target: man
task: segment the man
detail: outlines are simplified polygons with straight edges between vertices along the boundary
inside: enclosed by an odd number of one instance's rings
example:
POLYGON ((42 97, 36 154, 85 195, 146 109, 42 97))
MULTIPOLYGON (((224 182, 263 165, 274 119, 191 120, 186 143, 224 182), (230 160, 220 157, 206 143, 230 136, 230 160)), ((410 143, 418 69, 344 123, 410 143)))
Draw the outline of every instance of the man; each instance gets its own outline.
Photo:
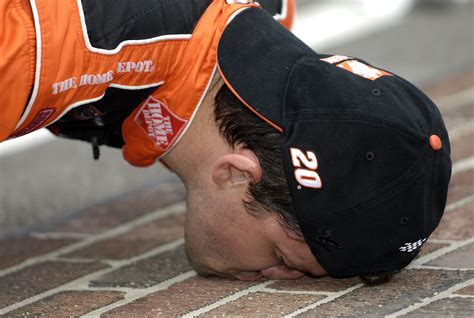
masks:
MULTIPOLYGON (((383 281, 410 263, 439 222, 444 210, 451 171, 449 139, 438 109, 424 94, 403 79, 352 57, 317 54, 296 38, 256 4, 243 1, 93 1, 64 2, 40 0, 32 1, 17 0, 0 6, 5 19, 2 25, 0 86, 9 88, 0 98, 0 140, 18 137, 45 126, 57 135, 92 142, 96 158, 101 144, 122 148, 125 159, 135 166, 149 166, 160 160, 181 178, 187 189, 186 242, 189 259, 199 273, 252 281, 263 278, 294 279, 304 275, 342 277, 360 276, 372 283, 383 281)), ((277 7, 276 16, 286 26, 291 25, 292 1, 262 1, 263 7, 277 7)))

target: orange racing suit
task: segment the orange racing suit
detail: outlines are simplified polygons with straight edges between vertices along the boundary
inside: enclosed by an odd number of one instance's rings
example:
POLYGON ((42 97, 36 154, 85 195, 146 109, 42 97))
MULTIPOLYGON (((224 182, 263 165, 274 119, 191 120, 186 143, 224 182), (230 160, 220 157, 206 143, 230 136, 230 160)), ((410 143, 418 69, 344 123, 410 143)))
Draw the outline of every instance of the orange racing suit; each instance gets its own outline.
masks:
MULTIPOLYGON (((103 144, 123 149, 125 159, 137 167, 150 165, 172 148, 186 132, 206 93, 216 69, 217 47, 222 32, 233 17, 242 11, 259 5, 240 0, 174 0, 170 1, 148 0, 12 0, 0 2, 0 106, 0 141, 19 137, 45 127, 57 135, 91 142, 96 147, 103 144)), ((289 29, 293 20, 294 0, 265 0, 259 2, 289 29)))

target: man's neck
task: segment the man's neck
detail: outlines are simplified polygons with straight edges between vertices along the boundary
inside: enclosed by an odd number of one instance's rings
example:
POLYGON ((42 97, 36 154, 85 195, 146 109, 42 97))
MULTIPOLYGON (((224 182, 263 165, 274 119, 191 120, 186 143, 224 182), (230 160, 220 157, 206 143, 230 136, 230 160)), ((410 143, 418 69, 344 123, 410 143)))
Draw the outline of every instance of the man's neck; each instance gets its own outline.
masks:
POLYGON ((213 158, 222 154, 229 150, 229 148, 220 134, 215 121, 214 114, 214 100, 217 93, 224 83, 217 74, 213 80, 206 96, 202 104, 198 110, 188 130, 179 142, 162 160, 167 166, 181 178, 185 183, 196 174, 200 173, 213 162, 213 158))

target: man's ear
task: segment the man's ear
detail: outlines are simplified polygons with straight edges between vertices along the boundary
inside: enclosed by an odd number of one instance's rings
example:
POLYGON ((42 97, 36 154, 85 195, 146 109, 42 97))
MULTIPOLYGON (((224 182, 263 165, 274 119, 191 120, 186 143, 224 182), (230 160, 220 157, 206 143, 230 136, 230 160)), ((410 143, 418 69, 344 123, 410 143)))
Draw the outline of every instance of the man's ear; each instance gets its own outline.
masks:
POLYGON ((247 150, 243 150, 236 153, 228 154, 224 155, 218 159, 213 168, 212 176, 214 183, 221 187, 228 188, 256 183, 260 181, 262 177, 262 170, 260 165, 258 159, 252 151, 247 150))

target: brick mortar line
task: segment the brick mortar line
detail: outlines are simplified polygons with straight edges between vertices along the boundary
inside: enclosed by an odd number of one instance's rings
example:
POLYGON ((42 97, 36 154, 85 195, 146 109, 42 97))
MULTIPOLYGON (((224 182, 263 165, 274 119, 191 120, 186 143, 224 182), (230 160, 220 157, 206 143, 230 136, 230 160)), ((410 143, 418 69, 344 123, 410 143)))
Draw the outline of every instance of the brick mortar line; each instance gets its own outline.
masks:
POLYGON ((183 202, 179 202, 165 208, 157 210, 127 223, 122 224, 119 226, 99 234, 94 235, 88 238, 46 254, 38 256, 28 259, 21 263, 1 271, 0 272, 0 277, 20 270, 32 265, 56 258, 62 254, 70 253, 97 242, 112 238, 125 233, 137 227, 156 220, 164 218, 168 216, 181 214, 185 214, 185 205, 183 202))
POLYGON ((465 159, 458 161, 454 164, 453 165, 452 170, 452 174, 453 176, 459 173, 474 169, 474 156, 472 156, 465 159))
POLYGON ((474 131, 474 122, 473 120, 469 120, 469 121, 463 124, 459 125, 454 128, 449 130, 449 138, 452 143, 455 140, 465 136, 474 131))
POLYGON ((68 291, 73 291, 78 292, 82 291, 93 292, 106 292, 110 291, 121 292, 125 294, 130 293, 137 290, 144 290, 157 286, 155 285, 152 286, 144 288, 140 288, 122 287, 107 286, 105 287, 94 286, 90 286, 86 289, 80 288, 72 288, 68 291))
POLYGON ((248 288, 226 297, 216 302, 210 304, 201 308, 188 313, 182 316, 182 318, 189 318, 196 317, 218 308, 222 306, 237 300, 252 293, 260 292, 262 288, 264 288, 275 281, 268 281, 248 288))
POLYGON ((464 206, 472 202, 474 202, 474 194, 469 196, 468 196, 461 199, 446 206, 445 211, 445 212, 449 212, 455 210, 464 206))
POLYGON ((89 238, 94 235, 93 234, 87 233, 83 233, 73 232, 69 233, 55 232, 33 232, 29 234, 29 237, 36 239, 42 240, 55 239, 53 240, 64 239, 85 239, 89 238))
POLYGON ((423 299, 421 302, 412 305, 389 315, 386 315, 385 318, 396 318, 400 316, 405 315, 416 310, 426 306, 438 300, 442 299, 447 298, 454 292, 458 290, 468 286, 474 283, 474 279, 470 279, 470 280, 457 284, 443 291, 432 297, 423 299))
POLYGON ((47 261, 56 261, 61 262, 80 263, 92 263, 100 261, 102 263, 108 264, 110 263, 106 260, 98 259, 78 258, 74 258, 58 257, 53 257, 46 260, 47 261))
POLYGON ((167 243, 155 248, 136 256, 127 259, 121 260, 105 260, 104 262, 111 266, 111 267, 118 268, 146 259, 163 253, 178 247, 184 243, 184 238, 180 238, 180 239, 167 243))
MULTIPOLYGON (((111 272, 136 261, 142 259, 149 257, 151 253, 151 251, 137 257, 127 260, 118 265, 113 266, 85 275, 67 283, 33 296, 11 305, 0 309, 0 316, 12 311, 20 308, 61 292, 75 290, 81 290, 83 291, 94 290, 89 287, 89 282, 111 272)), ((180 239, 164 245, 163 245, 156 249, 152 250, 155 254, 152 255, 158 255, 170 251, 183 244, 184 239, 180 239)), ((113 288, 109 289, 113 291, 113 288)))
POLYGON ((336 294, 336 292, 328 292, 312 291, 308 291, 288 290, 280 290, 272 288, 263 287, 260 291, 262 292, 274 294, 282 294, 303 295, 314 295, 331 296, 336 294))
POLYGON ((286 318, 291 318, 315 308, 319 307, 319 306, 333 301, 347 294, 364 286, 366 285, 362 283, 351 287, 345 290, 323 299, 303 308, 300 309, 292 313, 285 316, 283 317, 286 318))
POLYGON ((437 239, 430 239, 429 238, 428 243, 446 244, 450 244, 455 243, 460 241, 453 240, 437 239))
POLYGON ((474 295, 467 295, 457 294, 453 294, 451 295, 450 295, 446 298, 474 298, 474 295))
POLYGON ((409 269, 418 269, 423 270, 421 269, 435 270, 454 271, 474 271, 474 269, 472 268, 458 268, 444 267, 438 266, 420 265, 416 265, 409 269))
POLYGON ((184 281, 196 275, 195 271, 188 271, 188 272, 181 274, 163 282, 154 286, 145 289, 133 290, 127 292, 124 299, 113 303, 107 306, 98 309, 82 316, 81 317, 87 318, 98 317, 107 312, 133 302, 146 296, 153 293, 167 289, 173 285, 184 281))
POLYGON ((410 264, 407 268, 408 269, 423 265, 424 264, 434 260, 449 253, 467 245, 474 243, 474 238, 470 238, 470 239, 455 242, 448 246, 439 249, 422 257, 419 258, 410 264))
MULTIPOLYGON (((76 285, 82 285, 88 282, 96 277, 107 273, 108 269, 100 270, 86 275, 78 278, 70 282, 44 292, 33 296, 11 305, 0 309, 0 316, 4 315, 11 311, 18 309, 36 302, 53 295, 61 292, 68 291, 72 289, 77 289, 76 285)), ((81 288, 82 291, 85 288, 81 288)))
POLYGON ((440 106, 438 107, 443 110, 456 110, 456 109, 466 105, 469 103, 474 101, 474 87, 470 87, 460 92, 452 94, 453 95, 444 96, 440 98, 435 98, 436 104, 440 106))

